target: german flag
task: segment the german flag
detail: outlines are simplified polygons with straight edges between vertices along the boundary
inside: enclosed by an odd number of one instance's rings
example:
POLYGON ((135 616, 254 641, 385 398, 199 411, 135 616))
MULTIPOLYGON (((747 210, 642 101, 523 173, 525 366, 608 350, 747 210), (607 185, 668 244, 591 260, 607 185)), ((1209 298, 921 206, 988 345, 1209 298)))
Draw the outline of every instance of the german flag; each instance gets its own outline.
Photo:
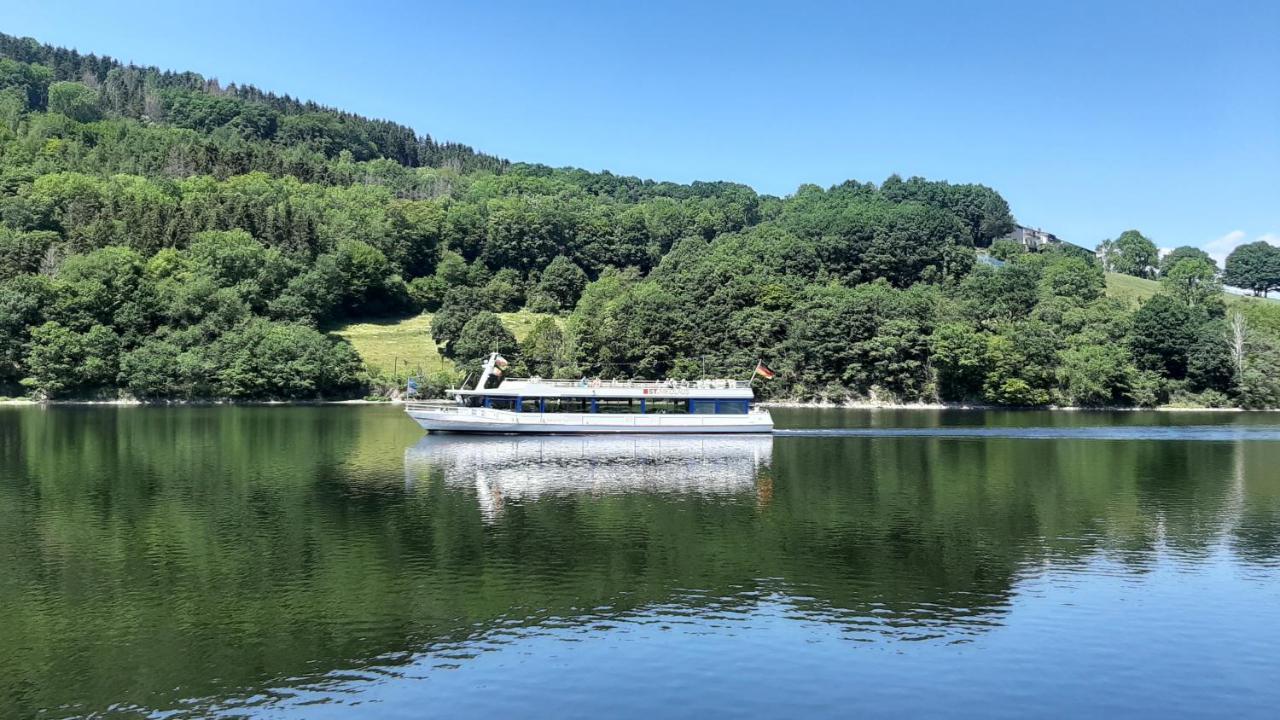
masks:
POLYGON ((766 379, 773 379, 776 375, 776 373, 765 365, 762 361, 758 361, 756 368, 755 366, 754 374, 762 377, 766 379))

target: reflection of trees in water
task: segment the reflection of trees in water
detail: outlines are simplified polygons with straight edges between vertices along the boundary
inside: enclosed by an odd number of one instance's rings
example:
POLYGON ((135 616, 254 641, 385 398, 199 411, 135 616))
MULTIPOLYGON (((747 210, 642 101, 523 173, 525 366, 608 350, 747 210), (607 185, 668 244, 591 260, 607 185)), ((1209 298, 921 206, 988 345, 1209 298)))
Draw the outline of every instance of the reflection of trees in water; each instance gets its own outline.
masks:
POLYGON ((318 413, 312 408, 61 408, 23 410, 0 415, 0 542, 6 550, 0 561, 0 711, 1 717, 26 717, 43 707, 85 703, 85 709, 102 709, 115 702, 170 704, 172 697, 155 697, 158 687, 176 695, 218 687, 217 676, 232 682, 259 680, 264 668, 304 666, 307 651, 287 644, 287 624, 324 623, 309 616, 322 608, 283 608, 279 604, 302 589, 317 529, 303 502, 313 476, 343 454, 359 418, 352 413, 318 413))
POLYGON ((455 655, 563 625, 582 628, 657 612, 749 614, 764 603, 799 618, 838 624, 854 638, 960 638, 1000 622, 1019 574, 1046 562, 1083 564, 1102 552, 1141 571, 1162 546, 1192 561, 1227 537, 1240 558, 1275 562, 1279 487, 1271 472, 1280 456, 1274 444, 1045 442, 854 438, 763 440, 685 453, 616 448, 604 464, 594 452, 571 457, 572 444, 538 456, 482 442, 388 460, 386 437, 418 437, 398 414, 335 408, 266 409, 190 408, 22 412, 17 423, 0 418, 0 462, 21 476, 0 483, 0 538, 9 550, 0 562, 0 679, 0 716, 68 702, 91 710, 117 702, 163 708, 187 698, 279 685, 345 668, 401 662, 422 651, 455 655), (505 500, 500 510, 483 493, 497 491, 505 500))
POLYGON ((1280 464, 1280 452, 1259 452, 1254 448, 1239 443, 1234 449, 1233 505, 1232 522, 1230 527, 1232 548, 1238 556, 1252 563, 1269 568, 1280 568, 1280 484, 1278 468, 1280 464))

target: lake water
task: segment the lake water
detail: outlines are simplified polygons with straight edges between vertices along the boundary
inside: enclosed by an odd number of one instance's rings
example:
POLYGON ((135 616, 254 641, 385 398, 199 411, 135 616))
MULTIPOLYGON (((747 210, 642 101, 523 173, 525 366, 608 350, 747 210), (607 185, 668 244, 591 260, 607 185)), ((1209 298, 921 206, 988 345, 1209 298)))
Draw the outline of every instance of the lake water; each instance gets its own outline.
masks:
POLYGON ((1275 717, 1280 701, 1280 414, 776 411, 780 436, 719 438, 426 438, 396 407, 334 407, 0 408, 0 717, 132 716, 177 717, 730 717, 942 715, 968 717, 1275 717))

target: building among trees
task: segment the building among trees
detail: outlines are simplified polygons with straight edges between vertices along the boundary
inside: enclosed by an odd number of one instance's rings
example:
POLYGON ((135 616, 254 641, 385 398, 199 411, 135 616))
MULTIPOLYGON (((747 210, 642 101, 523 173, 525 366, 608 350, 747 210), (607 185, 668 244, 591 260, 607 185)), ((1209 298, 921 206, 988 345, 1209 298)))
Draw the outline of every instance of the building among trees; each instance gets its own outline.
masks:
POLYGON ((1063 241, 1053 234, 1040 229, 1017 225, 1004 239, 1020 243, 1027 251, 1038 251, 1046 247, 1062 245, 1063 241))

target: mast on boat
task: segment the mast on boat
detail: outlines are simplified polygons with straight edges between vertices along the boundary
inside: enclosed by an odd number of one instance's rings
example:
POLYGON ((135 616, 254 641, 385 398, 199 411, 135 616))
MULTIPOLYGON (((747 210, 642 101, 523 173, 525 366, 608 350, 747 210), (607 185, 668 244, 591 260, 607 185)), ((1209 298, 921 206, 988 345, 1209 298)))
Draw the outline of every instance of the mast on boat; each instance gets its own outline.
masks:
POLYGON ((494 375, 501 377, 502 373, 501 368, 508 364, 506 360, 499 355, 496 351, 488 355, 476 384, 473 389, 476 390, 484 390, 489 379, 494 375))

